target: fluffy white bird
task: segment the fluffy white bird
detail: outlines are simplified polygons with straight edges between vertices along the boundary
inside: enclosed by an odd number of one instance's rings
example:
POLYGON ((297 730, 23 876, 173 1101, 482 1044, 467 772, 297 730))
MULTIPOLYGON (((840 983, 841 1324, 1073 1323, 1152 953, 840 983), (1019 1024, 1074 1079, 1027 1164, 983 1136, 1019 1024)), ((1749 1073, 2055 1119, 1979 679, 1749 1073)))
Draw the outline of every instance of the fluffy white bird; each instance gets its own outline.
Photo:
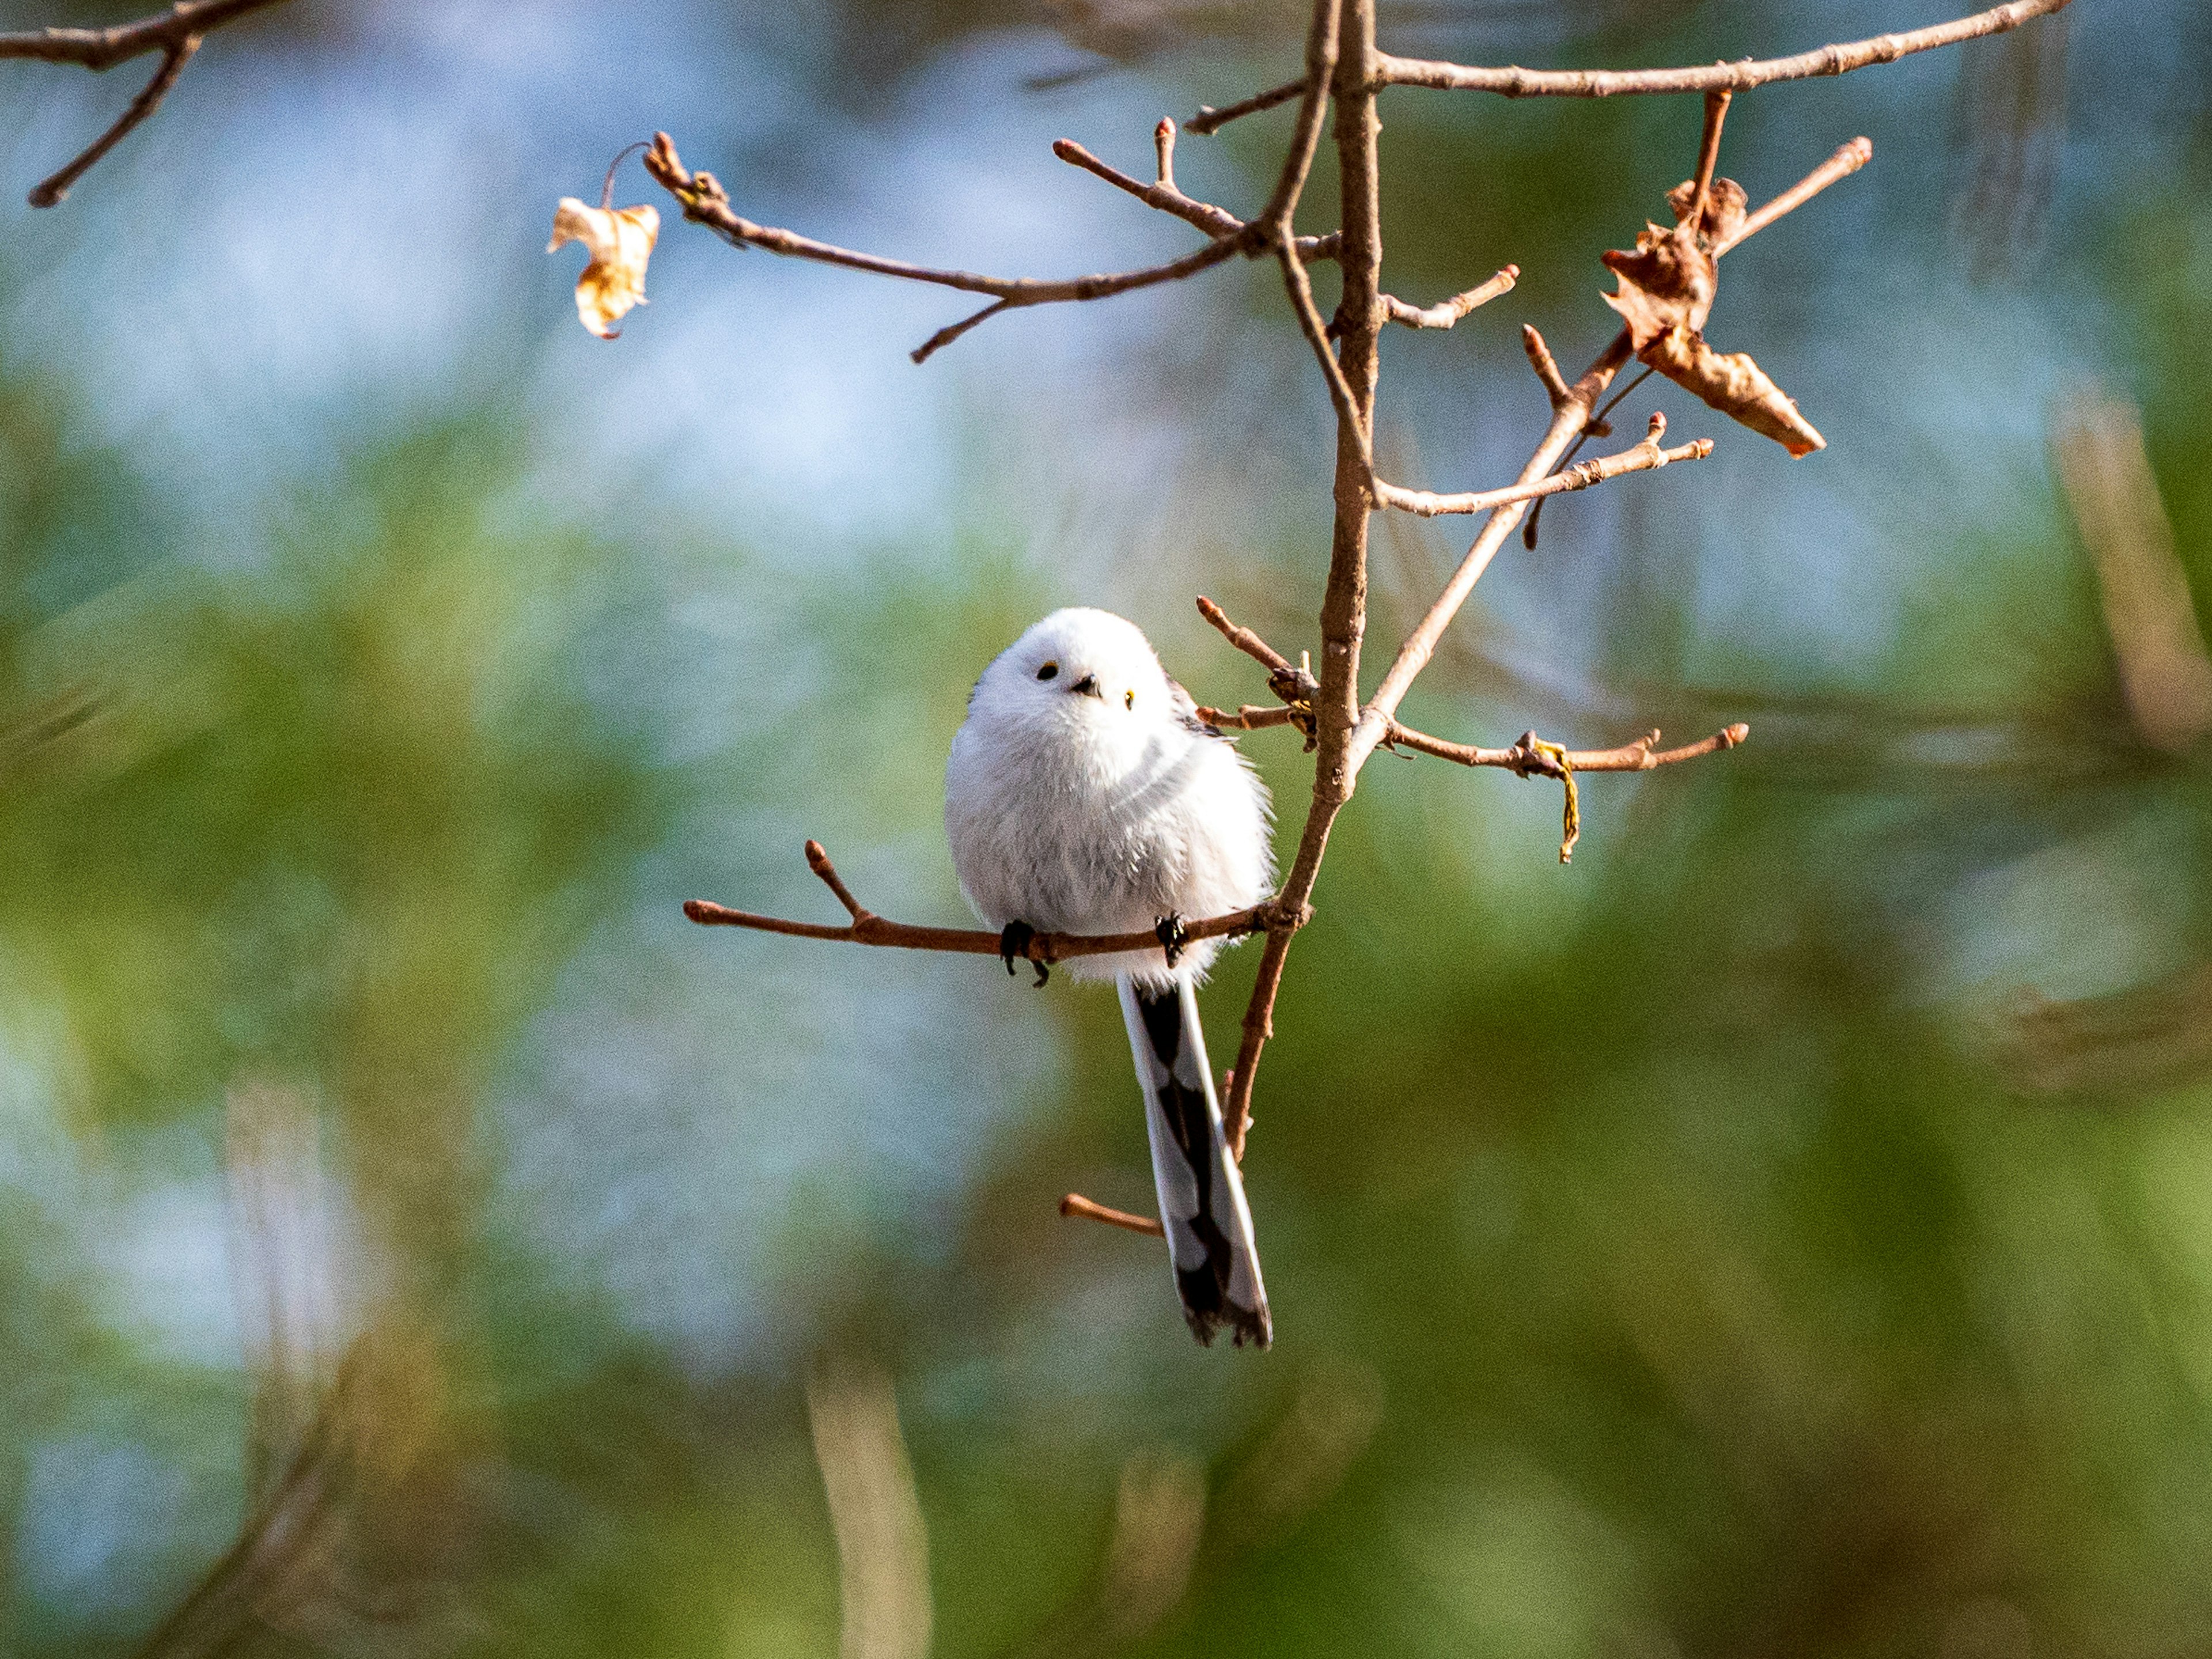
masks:
POLYGON ((1237 1164, 1229 1151, 1194 993, 1223 941, 1200 940, 1170 952, 1176 923, 1252 906, 1273 890, 1270 810, 1266 788, 1227 737, 1198 720, 1190 696, 1164 672, 1144 635, 1130 622, 1100 610, 1075 607, 1048 615, 995 659, 978 679, 948 762, 945 823, 963 891, 979 916, 1002 933, 1010 972, 1029 931, 1093 933, 1158 931, 1163 949, 1068 961, 1073 976, 1115 980, 1143 1093, 1159 1211, 1187 1322, 1202 1343, 1226 1323, 1237 1343, 1268 1344, 1272 1329, 1247 1202, 1237 1164))

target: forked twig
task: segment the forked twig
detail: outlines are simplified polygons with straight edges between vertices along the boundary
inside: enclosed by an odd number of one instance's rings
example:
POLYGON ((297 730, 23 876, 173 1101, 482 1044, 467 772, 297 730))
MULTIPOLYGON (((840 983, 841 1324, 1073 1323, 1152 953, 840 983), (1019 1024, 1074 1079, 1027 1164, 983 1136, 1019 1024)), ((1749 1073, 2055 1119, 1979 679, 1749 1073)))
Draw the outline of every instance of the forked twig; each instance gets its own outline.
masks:
POLYGON ((209 33, 284 0, 182 0, 167 11, 131 23, 100 29, 51 27, 0 35, 0 58, 75 64, 99 73, 131 58, 159 52, 163 63, 118 118, 73 160, 32 189, 27 199, 33 208, 51 208, 64 200, 75 183, 158 109, 209 33))

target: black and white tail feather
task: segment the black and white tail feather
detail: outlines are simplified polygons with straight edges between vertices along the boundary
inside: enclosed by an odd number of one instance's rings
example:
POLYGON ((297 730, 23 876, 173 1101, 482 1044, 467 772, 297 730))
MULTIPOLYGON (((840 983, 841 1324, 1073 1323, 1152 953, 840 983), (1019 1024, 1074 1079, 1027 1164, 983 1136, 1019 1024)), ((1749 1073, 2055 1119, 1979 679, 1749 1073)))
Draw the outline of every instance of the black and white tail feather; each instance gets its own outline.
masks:
POLYGON ((1159 1211, 1185 1319, 1200 1342, 1210 1345, 1218 1328, 1228 1326, 1236 1346, 1268 1346, 1272 1330, 1250 1216, 1238 1168, 1229 1149, 1192 985, 1186 976, 1158 988, 1141 985, 1125 974, 1116 982, 1136 1067, 1146 1097, 1147 1128, 1159 1211))

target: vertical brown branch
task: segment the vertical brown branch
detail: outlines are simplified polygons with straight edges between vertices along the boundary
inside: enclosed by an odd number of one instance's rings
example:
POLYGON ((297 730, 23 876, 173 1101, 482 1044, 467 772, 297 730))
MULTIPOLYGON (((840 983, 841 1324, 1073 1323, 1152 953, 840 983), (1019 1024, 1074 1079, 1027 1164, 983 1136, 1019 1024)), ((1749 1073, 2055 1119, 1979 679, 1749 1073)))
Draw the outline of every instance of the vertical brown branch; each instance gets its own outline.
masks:
POLYGON ((1705 96, 1704 121, 1699 155, 1692 182, 1692 204, 1686 216, 1686 223, 1702 228, 1711 185, 1716 170, 1723 128, 1734 93, 1727 88, 1709 90, 1705 96))
POLYGON ((1349 750, 1358 713, 1358 675, 1366 607, 1366 562, 1371 498, 1367 441, 1378 381, 1377 337, 1381 322, 1378 129, 1375 109, 1375 0, 1342 0, 1334 52, 1335 136, 1343 205, 1339 260, 1342 278, 1339 367, 1353 406, 1339 408, 1331 565, 1320 617, 1322 645, 1319 691, 1313 700, 1317 748, 1311 805, 1290 872, 1284 881, 1244 1024, 1225 1113, 1231 1146, 1241 1158, 1260 1052, 1272 1030, 1272 1010, 1293 933, 1304 918, 1334 817, 1350 796, 1356 767, 1349 750))
MULTIPOLYGON (((1349 746, 1348 763, 1356 770, 1386 733, 1400 700, 1427 663, 1444 630, 1503 543, 1529 508, 1522 501, 1494 510, 1443 592, 1402 646, 1370 702, 1349 746)), ((1533 483, 1546 477, 1580 436, 1599 398, 1632 354, 1632 341, 1624 329, 1558 404, 1546 434, 1520 475, 1519 483, 1533 483)))

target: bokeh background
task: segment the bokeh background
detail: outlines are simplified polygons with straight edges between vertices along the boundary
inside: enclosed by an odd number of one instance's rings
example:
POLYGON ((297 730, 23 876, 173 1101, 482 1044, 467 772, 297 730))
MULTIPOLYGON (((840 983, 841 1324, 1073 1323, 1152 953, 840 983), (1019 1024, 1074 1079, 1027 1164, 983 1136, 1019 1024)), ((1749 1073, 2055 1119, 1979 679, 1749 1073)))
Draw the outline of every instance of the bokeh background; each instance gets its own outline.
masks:
MULTIPOLYGON (((1247 1168, 1280 1336, 1264 1356, 1193 1346, 1155 1243, 1059 1219, 1061 1192, 1146 1207, 1142 1120, 1111 998, 942 959, 691 928, 686 896, 832 918, 799 852, 816 835, 872 907, 915 921, 962 918, 938 819, 941 762, 975 672, 1036 613, 1079 601, 1133 617, 1202 701, 1261 695, 1190 605, 1205 591, 1290 649, 1310 646, 1328 543, 1328 406, 1269 267, 996 321, 918 370, 904 358, 960 299, 728 248, 682 224, 631 162, 616 194, 664 210, 651 301, 610 345, 576 327, 550 210, 658 126, 757 219, 918 259, 1043 275, 1146 263, 1194 236, 1050 157, 1060 135, 1142 172, 1153 122, 1287 76, 1299 25, 1289 0, 823 0, 811 6, 301 0, 212 40, 164 111, 51 213, 21 197, 118 109, 145 70, 0 70, 0 1651, 12 1655, 863 1656, 1092 1654, 2186 1656, 2212 1648, 2212 405, 2200 349, 2212 282, 2212 13, 2192 0, 2092 0, 2007 40, 1738 100, 1722 166, 1760 200, 1862 132, 1875 162, 1729 259, 1711 337, 1757 355, 1832 441, 1800 462, 1653 380, 1621 412, 1720 440, 1713 460, 1551 503, 1534 551, 1510 546, 1407 712, 1466 741, 1754 728, 1744 750, 1650 778, 1589 781, 1580 852, 1561 869, 1551 786, 1378 756, 1341 823, 1279 1008, 1247 1168)), ((1516 261, 1520 289, 1449 333, 1386 339, 1383 450, 1407 482, 1463 489, 1510 477, 1545 414, 1516 334, 1535 321, 1572 369, 1611 335, 1598 252, 1626 245, 1694 156, 1696 99, 1575 105, 1401 91, 1383 106, 1388 286, 1424 303, 1516 261)), ((1634 64, 1782 52, 1950 15, 1936 0, 1407 0, 1385 11, 1385 46, 1480 61, 1634 64)), ((1386 652, 1459 553, 1461 527, 1394 521, 1377 533, 1374 647, 1386 652)), ((1181 147, 1182 181, 1233 209, 1259 201, 1288 122, 1281 112, 1181 147)), ((1207 996, 1217 1058, 1232 1050, 1254 952, 1232 953, 1207 996)), ((1244 740, 1297 823, 1307 769, 1281 732, 1244 740)), ((114 21, 131 9, 9 0, 5 25, 114 21)))

